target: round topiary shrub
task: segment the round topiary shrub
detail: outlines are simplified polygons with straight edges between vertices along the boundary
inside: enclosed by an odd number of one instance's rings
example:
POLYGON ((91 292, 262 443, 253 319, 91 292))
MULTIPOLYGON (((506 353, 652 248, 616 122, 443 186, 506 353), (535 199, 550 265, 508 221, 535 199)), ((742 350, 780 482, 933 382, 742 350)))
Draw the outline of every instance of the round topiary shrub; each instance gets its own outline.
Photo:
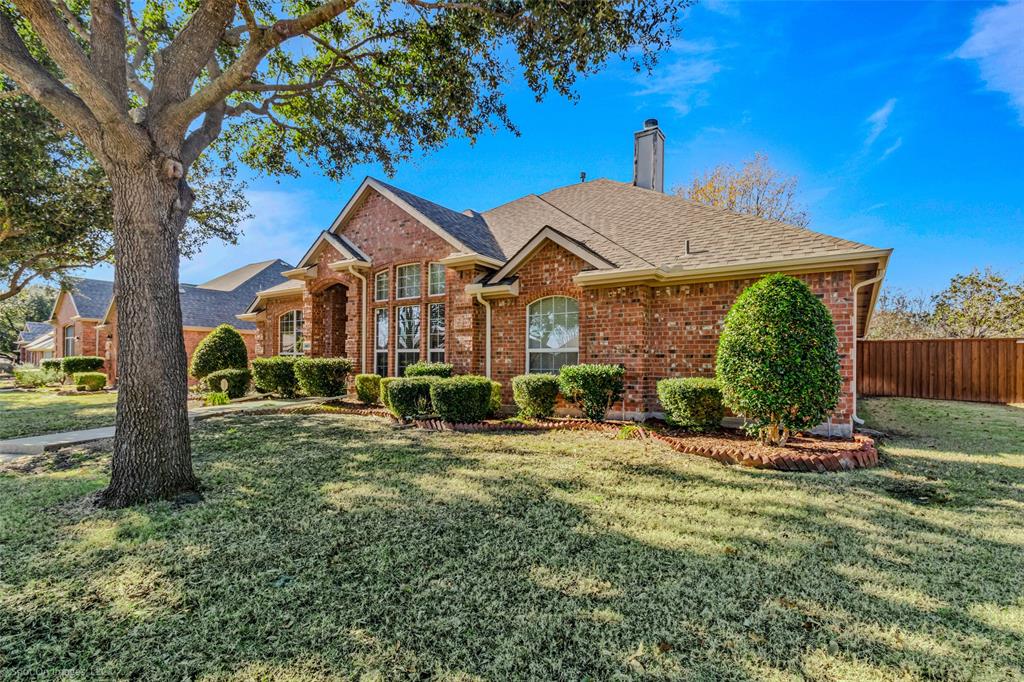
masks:
POLYGON ((657 393, 668 423, 695 432, 709 432, 720 428, 724 412, 721 392, 715 379, 693 377, 691 378, 674 378, 664 379, 657 382, 657 393))
POLYGON ((395 417, 401 419, 430 414, 432 409, 430 391, 432 383, 441 379, 433 376, 423 376, 419 377, 393 378, 381 382, 385 405, 395 417))
POLYGON ((491 411, 492 382, 485 377, 469 375, 436 379, 430 384, 430 396, 433 412, 440 418, 446 421, 458 423, 478 422, 488 417, 491 411))
POLYGON ((404 373, 404 377, 433 376, 447 378, 453 376, 453 365, 446 363, 417 362, 406 366, 404 373))
POLYGON ((581 364, 577 365, 565 365, 560 370, 558 379, 561 392, 568 401, 578 406, 586 417, 594 422, 603 420, 608 409, 621 398, 624 388, 624 368, 618 365, 598 364, 581 364))
POLYGON ((257 358, 253 360, 252 365, 253 382, 257 389, 265 393, 275 393, 285 397, 290 397, 294 396, 298 387, 294 369, 294 365, 298 358, 290 356, 276 356, 267 358, 257 358))
POLYGON ((835 326, 828 309, 802 281, 790 276, 775 274, 765 277, 742 292, 726 316, 717 352, 716 373, 726 406, 747 420, 749 430, 757 434, 763 443, 784 445, 792 432, 807 429, 823 422, 838 403, 842 382, 835 326))
POLYGON ((212 372, 204 377, 203 383, 209 392, 224 392, 232 399, 242 398, 248 391, 252 377, 251 370, 232 368, 219 370, 212 372), (223 380, 227 382, 226 390, 222 385, 223 380))
POLYGON ((79 391, 97 391, 101 390, 106 386, 107 378, 103 372, 95 372, 85 371, 79 372, 73 374, 73 380, 75 385, 79 391))
POLYGON ((381 386, 381 377, 376 374, 357 374, 354 380, 356 395, 359 401, 366 405, 376 404, 380 400, 381 386))
POLYGON ((352 368, 352 362, 345 358, 301 358, 294 363, 295 376, 302 391, 308 396, 331 397, 344 395, 346 391, 346 379, 352 368))
POLYGON ((241 334, 229 324, 222 324, 217 327, 201 340, 193 353, 190 368, 190 374, 195 378, 200 379, 215 371, 231 368, 245 369, 248 365, 248 352, 241 334))
POLYGON ((547 418, 553 416, 559 390, 559 382, 556 376, 545 374, 529 374, 513 377, 512 382, 513 397, 519 409, 519 416, 526 419, 547 418))
POLYGON ((65 375, 70 376, 77 373, 86 372, 94 372, 102 368, 104 364, 104 358, 96 356, 66 356, 61 359, 61 370, 65 375))

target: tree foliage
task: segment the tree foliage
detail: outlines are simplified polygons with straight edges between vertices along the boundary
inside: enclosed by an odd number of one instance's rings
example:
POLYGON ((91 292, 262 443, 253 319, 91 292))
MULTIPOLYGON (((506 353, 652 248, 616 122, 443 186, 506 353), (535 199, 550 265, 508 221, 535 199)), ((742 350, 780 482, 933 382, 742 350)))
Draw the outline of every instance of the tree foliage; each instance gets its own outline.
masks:
MULTIPOLYGON (((36 279, 64 285, 70 271, 113 260, 112 209, 111 188, 103 169, 77 137, 35 101, 16 92, 8 79, 0 80, 0 164, 0 300, 13 296, 36 279)), ((234 165, 213 162, 208 156, 199 159, 194 170, 196 200, 181 239, 181 252, 186 257, 194 256, 211 237, 236 244, 239 221, 248 216, 243 184, 237 181, 234 165)))
POLYGON ((28 286, 17 294, 5 299, 0 299, 0 353, 14 351, 18 336, 27 321, 42 322, 49 319, 57 293, 54 289, 42 286, 28 286))
POLYGON ((767 155, 758 151, 752 159, 745 161, 739 170, 728 164, 723 164, 693 179, 689 186, 680 186, 675 189, 676 194, 700 203, 806 228, 810 223, 809 213, 797 202, 798 180, 797 176, 786 176, 770 165, 767 155))
POLYGON ((746 419, 748 429, 757 433, 762 442, 783 446, 793 432, 807 429, 822 423, 837 404, 842 383, 836 331, 830 312, 803 282, 789 275, 775 274, 763 278, 742 292, 726 316, 717 352, 716 372, 725 405, 746 419))
POLYGON ((933 323, 933 310, 929 302, 924 297, 893 289, 895 290, 885 290, 880 294, 873 313, 866 338, 873 339, 888 339, 899 340, 933 338, 940 336, 933 323))

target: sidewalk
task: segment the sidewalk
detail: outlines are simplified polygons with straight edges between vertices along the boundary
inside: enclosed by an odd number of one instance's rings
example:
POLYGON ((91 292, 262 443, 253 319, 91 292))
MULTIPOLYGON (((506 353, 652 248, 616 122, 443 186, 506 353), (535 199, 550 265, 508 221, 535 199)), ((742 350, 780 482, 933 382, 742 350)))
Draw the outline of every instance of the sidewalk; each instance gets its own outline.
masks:
MULTIPOLYGON (((5 440, 0 440, 0 461, 28 455, 34 455, 66 447, 114 437, 115 427, 109 426, 84 430, 60 432, 5 440)), ((189 418, 191 422, 231 413, 242 412, 246 413, 275 412, 284 407, 318 404, 324 399, 275 399, 234 403, 227 405, 196 408, 189 410, 189 418)))

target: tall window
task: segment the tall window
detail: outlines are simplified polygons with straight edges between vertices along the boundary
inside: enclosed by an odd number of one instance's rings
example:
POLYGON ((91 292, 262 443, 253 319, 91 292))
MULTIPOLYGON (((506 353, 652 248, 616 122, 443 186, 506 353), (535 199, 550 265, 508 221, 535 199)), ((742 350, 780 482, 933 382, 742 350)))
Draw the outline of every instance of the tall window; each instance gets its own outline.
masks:
POLYGON ((559 296, 554 296, 535 301, 527 307, 527 373, 557 373, 562 366, 578 363, 579 345, 579 326, 578 305, 575 299, 559 296))
POLYGON ((388 300, 389 292, 389 276, 387 271, 380 271, 375 276, 374 283, 375 301, 384 301, 388 300))
POLYGON ((282 315, 279 319, 279 355, 302 355, 304 351, 303 324, 303 312, 299 310, 292 310, 282 315))
POLYGON ((428 358, 430 362, 445 362, 445 334, 446 330, 445 321, 445 304, 436 303, 429 306, 428 347, 428 358))
POLYGON ((69 325, 63 328, 63 355, 66 357, 75 355, 74 342, 74 325, 69 325))
POLYGON ((420 324, 421 310, 419 305, 396 307, 396 376, 404 376, 404 371, 407 366, 418 361, 420 356, 420 324))
POLYGON ((377 308, 375 314, 375 373, 381 376, 388 376, 388 360, 389 312, 387 308, 377 308))
POLYGON ((421 266, 418 264, 401 265, 396 268, 396 292, 395 297, 399 299, 418 298, 421 294, 421 266))
POLYGON ((439 263, 431 263, 429 266, 429 296, 442 295, 446 293, 446 270, 445 266, 439 263))

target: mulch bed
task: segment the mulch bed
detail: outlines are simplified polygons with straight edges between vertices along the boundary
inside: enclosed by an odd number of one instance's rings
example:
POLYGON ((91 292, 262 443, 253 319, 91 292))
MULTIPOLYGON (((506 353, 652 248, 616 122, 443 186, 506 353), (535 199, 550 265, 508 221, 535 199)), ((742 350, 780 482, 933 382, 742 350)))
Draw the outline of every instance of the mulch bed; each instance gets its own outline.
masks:
MULTIPOLYGON (((873 467, 878 464, 878 455, 874 440, 864 434, 854 434, 853 439, 838 439, 801 435, 791 438, 785 447, 765 446, 739 431, 727 430, 712 434, 692 434, 673 429, 662 422, 654 421, 639 424, 632 422, 597 422, 568 418, 525 422, 492 420, 473 423, 455 423, 428 418, 411 420, 407 424, 424 430, 469 433, 569 430, 584 430, 620 434, 629 438, 658 441, 679 452, 710 458, 725 464, 793 472, 831 472, 873 467)), ((403 424, 384 408, 367 406, 345 400, 333 400, 322 405, 292 408, 281 411, 312 413, 337 413, 382 417, 397 425, 403 424)))

